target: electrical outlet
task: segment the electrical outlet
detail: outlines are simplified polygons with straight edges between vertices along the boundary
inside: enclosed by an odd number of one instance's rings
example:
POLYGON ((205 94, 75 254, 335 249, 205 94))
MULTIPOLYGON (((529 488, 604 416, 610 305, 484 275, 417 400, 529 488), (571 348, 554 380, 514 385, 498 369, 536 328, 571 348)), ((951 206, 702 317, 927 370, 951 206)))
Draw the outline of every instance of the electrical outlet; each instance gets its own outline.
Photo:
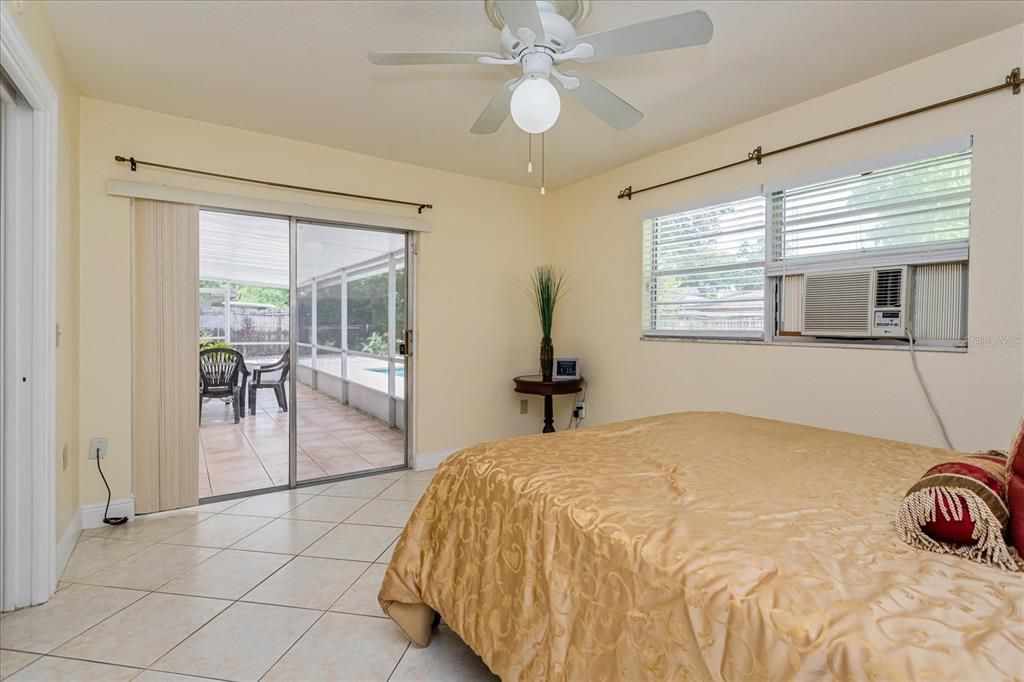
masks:
POLYGON ((88 459, 97 459, 97 452, 100 459, 105 459, 108 445, 108 438, 104 437, 95 437, 90 440, 90 444, 88 454, 88 459))
POLYGON ((520 414, 528 414, 528 400, 522 399, 520 402, 520 414))
POLYGON ((580 419, 586 419, 586 406, 585 401, 581 400, 576 400, 574 407, 574 416, 580 419))
POLYGON ((69 458, 68 447, 65 443, 62 449, 62 470, 66 470, 68 465, 69 458))

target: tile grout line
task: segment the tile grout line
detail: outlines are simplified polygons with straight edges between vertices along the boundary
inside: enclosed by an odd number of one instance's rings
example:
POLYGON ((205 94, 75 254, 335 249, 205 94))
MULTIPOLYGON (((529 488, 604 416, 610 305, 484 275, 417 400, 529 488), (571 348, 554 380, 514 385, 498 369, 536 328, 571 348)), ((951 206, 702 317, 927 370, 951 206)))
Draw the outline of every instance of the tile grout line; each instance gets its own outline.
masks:
MULTIPOLYGON (((345 521, 372 501, 387 499, 379 497, 398 482, 405 479, 405 476, 397 479, 382 479, 390 482, 384 489, 372 498, 364 500, 362 505, 345 517, 342 521, 334 522, 333 527, 311 543, 297 554, 290 554, 291 558, 261 580, 237 599, 226 599, 195 595, 189 595, 172 592, 160 592, 159 590, 184 575, 194 570, 232 547, 207 548, 195 545, 174 545, 164 541, 179 534, 175 533, 165 538, 152 543, 141 541, 137 541, 150 547, 160 544, 177 547, 197 547, 207 549, 216 549, 217 551, 205 559, 177 574, 154 589, 148 590, 141 590, 133 588, 118 587, 99 585, 92 585, 88 583, 79 583, 68 581, 73 585, 79 584, 88 586, 131 591, 144 593, 143 595, 89 627, 48 651, 53 651, 81 636, 140 601, 150 594, 168 594, 199 599, 208 599, 231 602, 227 606, 197 628, 160 656, 142 671, 149 670, 161 671, 150 667, 179 647, 182 643, 195 635, 211 622, 236 604, 240 603, 257 604, 309 611, 315 611, 320 610, 303 607, 299 607, 281 604, 264 604, 260 602, 244 602, 245 597, 300 556, 306 556, 310 558, 318 558, 332 560, 342 560, 368 564, 362 572, 339 596, 326 610, 322 610, 317 618, 288 648, 267 670, 261 675, 261 679, 304 637, 326 614, 332 612, 331 610, 355 585, 377 562, 380 557, 391 548, 395 541, 390 542, 373 561, 368 562, 352 559, 340 559, 332 557, 317 557, 301 554, 325 536, 342 525, 360 525, 365 526, 394 528, 394 526, 378 526, 374 524, 346 524, 345 521)), ((234 544, 243 540, 279 519, 284 519, 284 516, 308 501, 306 501, 289 509, 276 517, 271 517, 266 523, 239 539, 234 544)), ((233 506, 221 511, 212 513, 209 517, 188 526, 178 532, 184 532, 193 528, 208 520, 220 515, 232 516, 228 512, 233 506)), ((121 665, 100 661, 91 661, 91 659, 77 659, 65 656, 54 656, 71 660, 80 660, 110 665, 121 665)), ((393 675, 408 649, 410 645, 408 644, 396 663, 389 678, 393 675)), ((364 617, 377 617, 343 611, 336 612, 355 616, 364 617)), ((108 569, 110 565, 89 574, 86 578, 108 569)), ((326 489, 312 495, 311 499, 322 495, 331 488, 326 489)), ((284 553, 263 552, 269 554, 280 555, 284 553)), ((240 504, 246 500, 258 496, 253 496, 236 503, 240 504)), ((136 553, 115 562, 135 556, 136 553)), ((137 666, 120 666, 138 669, 137 666)), ((259 551, 257 550, 234 550, 238 551, 259 551)), ((39 656, 50 656, 49 652, 39 656)), ((36 652, 26 652, 37 656, 36 652)), ((363 499, 361 498, 345 498, 349 499, 363 499)), ((144 548, 137 553, 140 553, 147 548, 144 548)), ((403 501, 401 500, 389 500, 393 501, 403 501)), ((258 518, 268 518, 266 517, 254 517, 258 518)))

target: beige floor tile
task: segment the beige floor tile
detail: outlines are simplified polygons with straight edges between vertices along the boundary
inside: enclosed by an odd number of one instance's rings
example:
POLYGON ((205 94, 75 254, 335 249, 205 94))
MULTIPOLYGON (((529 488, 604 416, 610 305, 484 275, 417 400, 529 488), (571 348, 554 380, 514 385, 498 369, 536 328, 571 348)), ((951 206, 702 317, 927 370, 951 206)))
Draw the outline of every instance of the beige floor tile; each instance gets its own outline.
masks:
POLYGON ((46 653, 146 595, 139 591, 80 585, 74 585, 57 593, 45 604, 16 611, 4 619, 0 632, 0 647, 30 652, 46 653))
POLYGON ((152 543, 159 542, 192 526, 210 517, 209 513, 196 511, 192 508, 190 509, 140 516, 125 524, 117 526, 104 525, 102 527, 83 531, 83 536, 103 537, 152 543))
POLYGON ((289 561, 290 557, 286 555, 255 552, 246 552, 227 549, 159 588, 159 592, 223 599, 238 599, 289 561))
POLYGON ((330 522, 308 521, 286 518, 274 520, 230 547, 234 549, 297 555, 333 528, 335 524, 330 522))
POLYGON ((401 500, 377 499, 372 500, 353 514, 347 519, 350 523, 359 524, 401 527, 405 526, 411 513, 417 502, 401 500))
POLYGON ((62 576, 63 581, 73 582, 139 552, 148 547, 146 543, 101 537, 93 537, 83 536, 78 541, 62 576))
POLYGON ((437 471, 435 467, 434 469, 420 470, 410 470, 405 473, 404 477, 414 479, 424 479, 431 480, 437 471))
POLYGON ((323 610, 328 609, 360 576, 368 567, 367 563, 309 557, 297 557, 243 597, 245 601, 323 610))
POLYGON ((380 526, 366 526, 341 524, 303 551, 301 555, 370 562, 380 555, 400 534, 400 529, 380 526))
POLYGON ((333 486, 334 482, 299 487, 296 492, 303 494, 318 495, 324 492, 333 486))
POLYGON ((270 681, 290 682, 297 680, 387 680, 409 643, 394 624, 382 619, 373 619, 338 613, 326 613, 273 668, 263 680, 270 681))
POLYGON ((137 677, 134 678, 132 682, 209 682, 212 678, 204 678, 165 672, 152 670, 146 670, 137 677))
POLYGON ((338 600, 330 607, 331 611, 343 612, 361 615, 380 617, 385 617, 377 599, 387 567, 383 564, 372 564, 338 600))
POLYGON ((341 522, 368 502, 364 499, 321 495, 310 499, 286 514, 284 518, 315 521, 336 522, 341 522))
POLYGON ((335 457, 328 459, 319 460, 318 463, 327 475, 339 475, 373 470, 376 466, 367 459, 353 454, 354 455, 348 456, 335 457))
POLYGON ((431 682, 439 680, 447 680, 465 682, 477 681, 482 682, 500 680, 492 674, 480 657, 443 623, 434 633, 429 646, 424 648, 409 647, 389 680, 391 682, 431 682))
POLYGON ((306 501, 314 498, 311 494, 304 494, 300 492, 285 491, 264 494, 251 497, 230 509, 225 513, 233 515, 246 515, 277 518, 306 501))
POLYGON ((361 453, 361 456, 372 464, 375 468, 379 467, 381 468, 401 465, 405 463, 405 456, 403 451, 393 447, 386 450, 370 453, 361 453))
POLYGON ((21 652, 4 650, 0 650, 0 680, 6 679, 19 670, 23 668, 39 658, 39 654, 33 654, 21 652))
POLYGON ((12 682, 34 681, 57 682, 115 682, 131 680, 139 673, 139 669, 78 660, 50 657, 43 657, 8 678, 12 682))
POLYGON ((354 497, 367 499, 371 499, 387 488, 393 481, 374 476, 362 478, 340 481, 323 493, 323 495, 335 496, 354 497))
POLYGON ((237 542, 246 536, 270 522, 270 518, 250 516, 239 516, 226 514, 218 514, 188 529, 165 540, 165 543, 175 545, 190 545, 206 547, 227 547, 237 542))
POLYGON ((207 548, 158 544, 149 546, 144 550, 80 580, 84 583, 151 591, 213 556, 218 550, 207 548))
POLYGON ((377 499, 385 499, 400 500, 418 502, 430 484, 430 480, 426 479, 421 479, 405 478, 397 481, 382 492, 377 499))
POLYGON ((396 539, 384 552, 373 561, 376 563, 386 564, 390 563, 392 557, 398 542, 396 539))
POLYGON ((241 681, 258 680, 320 616, 319 611, 238 602, 233 605, 158 661, 152 667, 158 670, 241 681))
POLYGON ((164 594, 152 593, 138 601, 55 650, 54 655, 146 668, 230 605, 228 601, 164 594))

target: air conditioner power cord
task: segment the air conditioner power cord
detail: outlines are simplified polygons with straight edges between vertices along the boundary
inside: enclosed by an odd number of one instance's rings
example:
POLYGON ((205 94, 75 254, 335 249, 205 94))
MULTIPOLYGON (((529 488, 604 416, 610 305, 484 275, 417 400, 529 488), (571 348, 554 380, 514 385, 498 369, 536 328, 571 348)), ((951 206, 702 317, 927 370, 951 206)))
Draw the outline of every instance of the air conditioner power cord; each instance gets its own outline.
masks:
POLYGON ((109 517, 109 509, 111 501, 111 490, 100 465, 100 450, 97 449, 96 454, 97 468, 105 486, 108 494, 103 519, 103 523, 110 525, 121 525, 129 521, 128 517, 117 517, 113 518, 109 517))
POLYGON ((912 365, 928 403, 938 423, 947 447, 952 450, 955 449, 952 443, 942 418, 934 402, 918 365, 915 350, 915 341, 911 329, 908 324, 906 331, 909 341, 909 347, 912 365))

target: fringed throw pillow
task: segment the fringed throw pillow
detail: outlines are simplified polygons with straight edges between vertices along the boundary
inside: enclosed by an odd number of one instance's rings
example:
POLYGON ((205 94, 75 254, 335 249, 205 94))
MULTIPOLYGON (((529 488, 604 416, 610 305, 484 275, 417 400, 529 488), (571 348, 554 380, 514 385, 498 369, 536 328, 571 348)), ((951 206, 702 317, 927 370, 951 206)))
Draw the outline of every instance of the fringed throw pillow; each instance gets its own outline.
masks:
POLYGON ((1024 420, 1022 420, 1017 436, 1011 448, 1007 468, 1007 492, 1006 497, 1010 513, 1009 532, 1010 541, 1020 555, 1024 557, 1024 420))
POLYGON ((1010 515, 1005 499, 1007 479, 1007 457, 997 450, 969 455, 931 467, 908 491, 898 511, 896 525, 902 540, 915 547, 932 551, 957 555, 982 563, 991 564, 1010 571, 1021 570, 1014 553, 1007 547, 1004 537, 1010 515))

